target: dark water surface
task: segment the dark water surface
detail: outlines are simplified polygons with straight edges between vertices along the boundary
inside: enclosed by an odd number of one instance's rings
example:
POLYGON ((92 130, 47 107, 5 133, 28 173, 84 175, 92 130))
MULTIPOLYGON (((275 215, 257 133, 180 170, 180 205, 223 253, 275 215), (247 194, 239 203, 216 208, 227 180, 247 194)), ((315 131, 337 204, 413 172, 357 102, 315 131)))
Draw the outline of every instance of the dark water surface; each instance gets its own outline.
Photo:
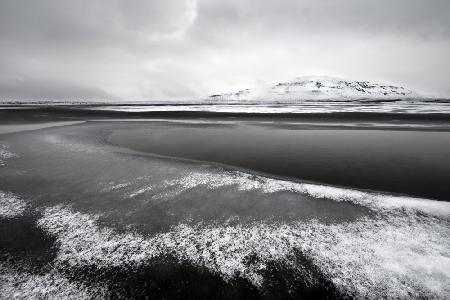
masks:
POLYGON ((149 124, 140 124, 137 129, 121 130, 114 131, 108 139, 111 143, 140 151, 184 158, 222 163, 275 175, 330 184, 406 194, 448 201, 450 197, 450 187, 448 183, 450 171, 450 132, 444 131, 397 130, 304 128, 300 126, 294 127, 256 125, 212 126, 195 126, 171 124, 153 126, 149 124))

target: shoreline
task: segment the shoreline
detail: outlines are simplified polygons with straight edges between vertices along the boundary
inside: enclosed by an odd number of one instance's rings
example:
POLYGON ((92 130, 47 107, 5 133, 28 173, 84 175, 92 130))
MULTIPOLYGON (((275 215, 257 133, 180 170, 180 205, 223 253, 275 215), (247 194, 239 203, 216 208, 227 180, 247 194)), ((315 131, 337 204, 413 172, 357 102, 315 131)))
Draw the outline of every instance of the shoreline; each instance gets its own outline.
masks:
POLYGON ((275 121, 280 120, 295 120, 322 121, 326 120, 333 121, 341 120, 350 121, 378 121, 401 122, 409 121, 422 122, 439 122, 450 123, 450 113, 397 113, 375 112, 335 112, 313 113, 257 113, 251 112, 247 113, 227 112, 193 111, 158 111, 136 112, 88 109, 92 106, 64 107, 53 106, 39 107, 21 107, 5 109, 0 109, 0 121, 5 122, 65 119, 86 120, 94 118, 106 119, 111 118, 158 118, 165 117, 177 119, 180 118, 197 119, 201 118, 222 119, 241 119, 262 120, 271 119, 275 121))

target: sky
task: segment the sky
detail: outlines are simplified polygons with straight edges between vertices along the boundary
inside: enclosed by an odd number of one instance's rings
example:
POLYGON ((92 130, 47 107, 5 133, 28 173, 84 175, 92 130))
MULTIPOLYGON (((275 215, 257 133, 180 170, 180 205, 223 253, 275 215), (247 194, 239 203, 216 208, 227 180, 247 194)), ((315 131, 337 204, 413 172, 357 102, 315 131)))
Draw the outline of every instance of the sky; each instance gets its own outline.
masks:
POLYGON ((182 0, 0 0, 0 99, 123 101, 196 99, 205 97, 211 94, 234 91, 262 84, 286 81, 299 76, 322 75, 400 85, 426 95, 450 97, 450 0, 182 0))

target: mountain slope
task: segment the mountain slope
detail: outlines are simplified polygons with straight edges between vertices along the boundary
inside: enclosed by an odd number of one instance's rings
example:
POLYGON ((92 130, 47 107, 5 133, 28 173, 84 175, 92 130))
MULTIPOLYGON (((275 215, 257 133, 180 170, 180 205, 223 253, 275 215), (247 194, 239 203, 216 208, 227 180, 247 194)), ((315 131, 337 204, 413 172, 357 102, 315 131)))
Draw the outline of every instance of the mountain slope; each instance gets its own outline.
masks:
POLYGON ((329 77, 315 77, 302 77, 296 78, 290 81, 252 89, 247 89, 234 93, 228 93, 212 95, 207 99, 214 100, 228 100, 232 101, 249 100, 285 101, 306 100, 364 100, 362 99, 373 100, 404 99, 419 98, 423 98, 414 92, 401 87, 370 82, 368 81, 355 81, 329 77))

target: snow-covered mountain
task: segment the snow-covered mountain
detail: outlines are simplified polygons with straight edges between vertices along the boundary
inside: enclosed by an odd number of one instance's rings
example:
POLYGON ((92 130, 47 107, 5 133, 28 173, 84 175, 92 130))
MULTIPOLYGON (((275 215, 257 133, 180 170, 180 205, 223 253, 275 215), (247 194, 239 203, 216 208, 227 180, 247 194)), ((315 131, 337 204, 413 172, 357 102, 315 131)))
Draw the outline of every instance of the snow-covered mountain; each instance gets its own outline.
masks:
POLYGON ((232 93, 217 94, 209 97, 208 100, 251 101, 286 101, 309 100, 378 100, 401 99, 410 99, 423 98, 418 94, 402 87, 382 84, 366 81, 355 81, 329 77, 309 76, 311 77, 299 77, 287 82, 279 83, 273 85, 263 86, 252 89, 247 89, 232 93))

